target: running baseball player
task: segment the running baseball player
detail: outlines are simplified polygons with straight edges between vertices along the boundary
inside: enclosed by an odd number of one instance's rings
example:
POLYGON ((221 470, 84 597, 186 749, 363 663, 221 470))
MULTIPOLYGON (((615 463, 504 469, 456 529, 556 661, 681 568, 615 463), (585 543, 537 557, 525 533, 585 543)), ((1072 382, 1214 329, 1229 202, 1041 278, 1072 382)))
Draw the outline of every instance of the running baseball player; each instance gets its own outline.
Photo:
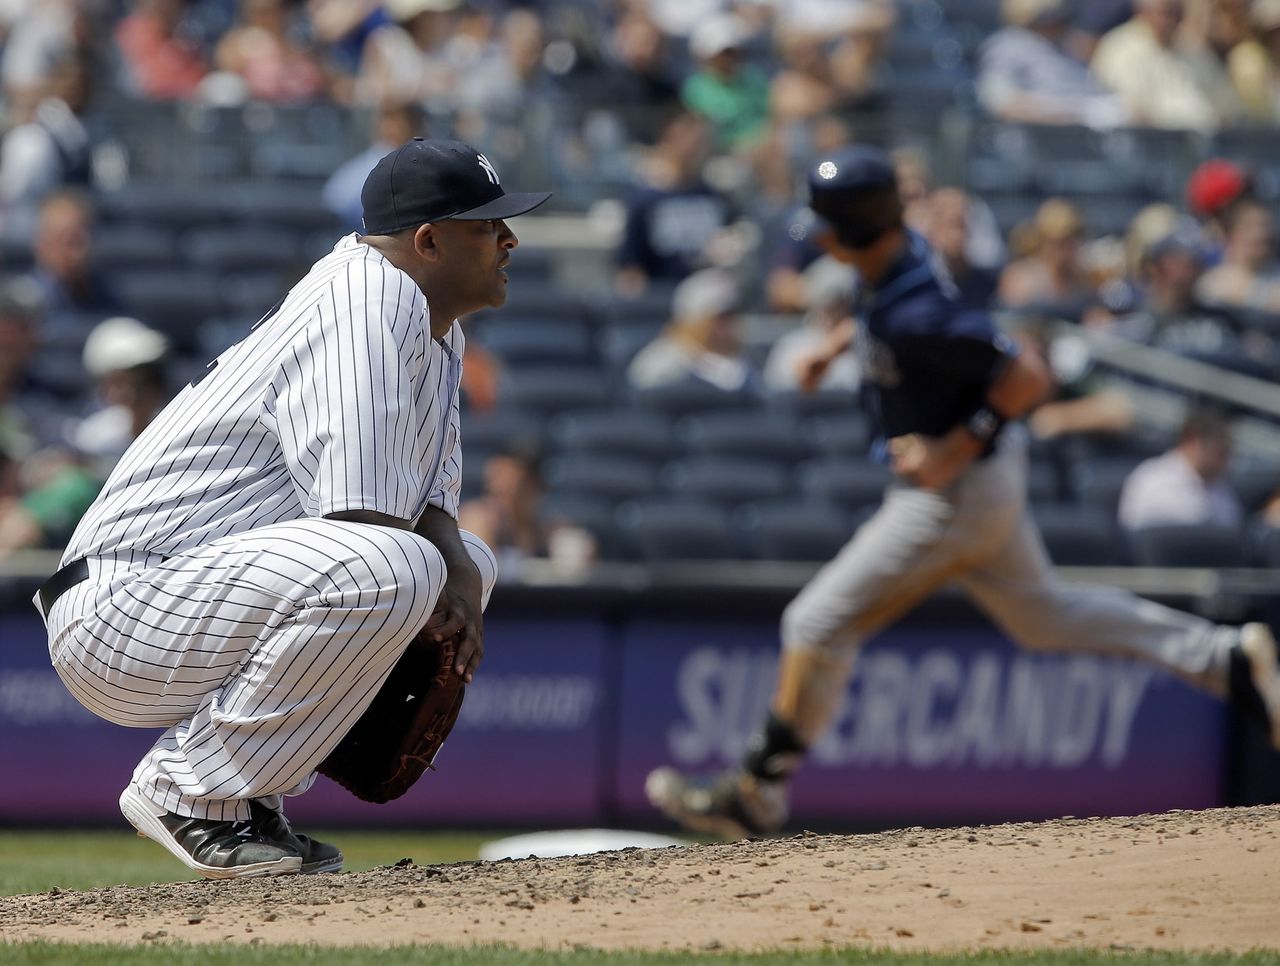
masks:
POLYGON ((808 377, 815 385, 824 368, 853 342, 870 391, 865 398, 882 437, 878 446, 897 476, 877 512, 786 608, 781 624, 782 656, 770 713, 739 767, 713 778, 689 778, 667 767, 650 773, 646 787, 651 803, 690 829, 733 837, 774 833, 786 822, 789 779, 839 710, 860 644, 944 584, 955 581, 1011 637, 1029 649, 1091 652, 1148 661, 1221 698, 1229 698, 1268 724, 1273 742, 1280 748, 1280 683, 1272 634, 1264 624, 1226 627, 1110 589, 1060 585, 1026 508, 1027 444, 1023 428, 1010 424, 1032 410, 1051 386, 1044 364, 999 333, 986 312, 961 309, 941 265, 921 238, 903 227, 903 210, 891 164, 879 151, 849 147, 819 161, 809 173, 809 228, 824 251, 855 268, 861 280, 852 323, 815 358, 808 377))
POLYGON ((47 625, 53 666, 72 694, 91 712, 123 726, 167 729, 138 765, 119 802, 127 820, 201 876, 216 878, 339 870, 342 852, 292 830, 282 811, 282 798, 308 790, 320 765, 363 713, 410 642, 425 626, 439 640, 458 640, 454 673, 469 682, 483 655, 482 613, 497 575, 491 550, 456 525, 461 469, 458 390, 464 339, 456 317, 506 300, 506 266, 518 241, 504 220, 536 208, 548 194, 506 193, 486 156, 458 141, 414 139, 380 160, 362 188, 365 233, 343 237, 252 331, 181 392, 127 451, 72 537, 59 570, 35 598, 47 625))

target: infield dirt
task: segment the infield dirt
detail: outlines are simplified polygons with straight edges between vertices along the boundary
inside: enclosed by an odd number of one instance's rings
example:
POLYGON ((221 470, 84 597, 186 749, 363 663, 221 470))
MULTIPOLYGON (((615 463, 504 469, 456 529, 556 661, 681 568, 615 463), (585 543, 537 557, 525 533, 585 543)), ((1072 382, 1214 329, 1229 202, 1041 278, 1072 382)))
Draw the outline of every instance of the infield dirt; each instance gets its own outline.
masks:
POLYGON ((592 856, 419 867, 409 862, 364 873, 50 893, 0 899, 0 940, 251 942, 508 944, 519 947, 672 950, 762 950, 861 946, 896 949, 1137 948, 1196 950, 1280 949, 1280 808, 1267 807, 938 830, 911 829, 861 836, 802 835, 765 841, 606 853, 592 856))

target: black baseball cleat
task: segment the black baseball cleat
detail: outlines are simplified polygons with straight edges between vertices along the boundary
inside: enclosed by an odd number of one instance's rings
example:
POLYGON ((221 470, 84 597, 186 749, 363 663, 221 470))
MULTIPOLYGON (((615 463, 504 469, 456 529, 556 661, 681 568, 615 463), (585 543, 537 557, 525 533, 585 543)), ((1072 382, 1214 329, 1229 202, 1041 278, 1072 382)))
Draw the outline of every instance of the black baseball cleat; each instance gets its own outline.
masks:
POLYGON ((1267 731, 1273 747, 1280 751, 1280 665, 1275 638, 1266 623, 1250 623, 1241 627, 1239 644, 1231 651, 1229 681, 1231 702, 1248 716, 1259 722, 1267 731))
POLYGON ((343 866, 344 855, 336 846, 321 842, 305 834, 296 832, 282 812, 270 808, 258 800, 251 800, 250 805, 253 826, 268 839, 290 843, 302 857, 301 874, 311 874, 340 872, 343 866))
POLYGON ((788 816, 787 794, 785 782, 762 782, 739 768, 711 776, 686 776, 671 768, 659 768, 650 773, 645 784, 646 794, 653 805, 688 830, 730 839, 774 835, 781 829, 788 816))
POLYGON ((131 783, 120 796, 119 804, 122 813, 141 835, 158 843, 189 868, 205 878, 222 879, 283 875, 300 872, 303 864, 301 852, 288 841, 264 835, 251 821, 226 821, 192 818, 168 812, 145 797, 131 783))

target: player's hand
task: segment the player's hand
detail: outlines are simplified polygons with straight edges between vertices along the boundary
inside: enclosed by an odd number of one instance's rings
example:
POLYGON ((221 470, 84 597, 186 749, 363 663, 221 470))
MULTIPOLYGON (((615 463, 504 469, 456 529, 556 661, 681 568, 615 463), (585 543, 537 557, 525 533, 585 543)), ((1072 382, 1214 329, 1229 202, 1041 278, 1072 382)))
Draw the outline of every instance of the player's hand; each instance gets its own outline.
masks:
POLYGON ((798 389, 809 394, 817 390, 831 365, 852 343, 855 332, 855 325, 852 319, 845 319, 832 327, 826 334, 822 343, 818 348, 799 358, 795 365, 795 369, 798 389))
POLYGON ((797 386, 802 392, 811 393, 817 390, 824 378, 833 360, 820 350, 800 357, 796 363, 796 372, 797 386))
POLYGON ((465 682, 470 683, 483 658, 483 621, 479 586, 478 581, 447 581, 438 598, 435 610, 427 622, 426 629, 438 642, 457 636, 458 646, 454 670, 465 682))
POLYGON ((931 437, 914 434, 889 439, 888 445, 893 472, 923 489, 938 491, 946 489, 964 472, 980 452, 981 445, 965 431, 941 437, 931 437))

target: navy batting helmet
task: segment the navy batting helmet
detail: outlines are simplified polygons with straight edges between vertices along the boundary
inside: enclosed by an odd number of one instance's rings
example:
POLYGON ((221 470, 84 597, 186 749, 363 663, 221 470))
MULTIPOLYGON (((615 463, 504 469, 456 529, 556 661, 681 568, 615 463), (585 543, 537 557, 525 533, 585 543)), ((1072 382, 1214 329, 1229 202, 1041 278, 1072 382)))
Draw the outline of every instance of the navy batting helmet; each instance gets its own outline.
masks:
POLYGON ((888 231, 903 226, 903 208, 898 193, 896 175, 891 161, 885 153, 872 147, 853 146, 840 149, 821 158, 811 167, 808 176, 809 207, 806 216, 816 230, 830 229, 843 246, 858 249, 868 247, 888 231))

